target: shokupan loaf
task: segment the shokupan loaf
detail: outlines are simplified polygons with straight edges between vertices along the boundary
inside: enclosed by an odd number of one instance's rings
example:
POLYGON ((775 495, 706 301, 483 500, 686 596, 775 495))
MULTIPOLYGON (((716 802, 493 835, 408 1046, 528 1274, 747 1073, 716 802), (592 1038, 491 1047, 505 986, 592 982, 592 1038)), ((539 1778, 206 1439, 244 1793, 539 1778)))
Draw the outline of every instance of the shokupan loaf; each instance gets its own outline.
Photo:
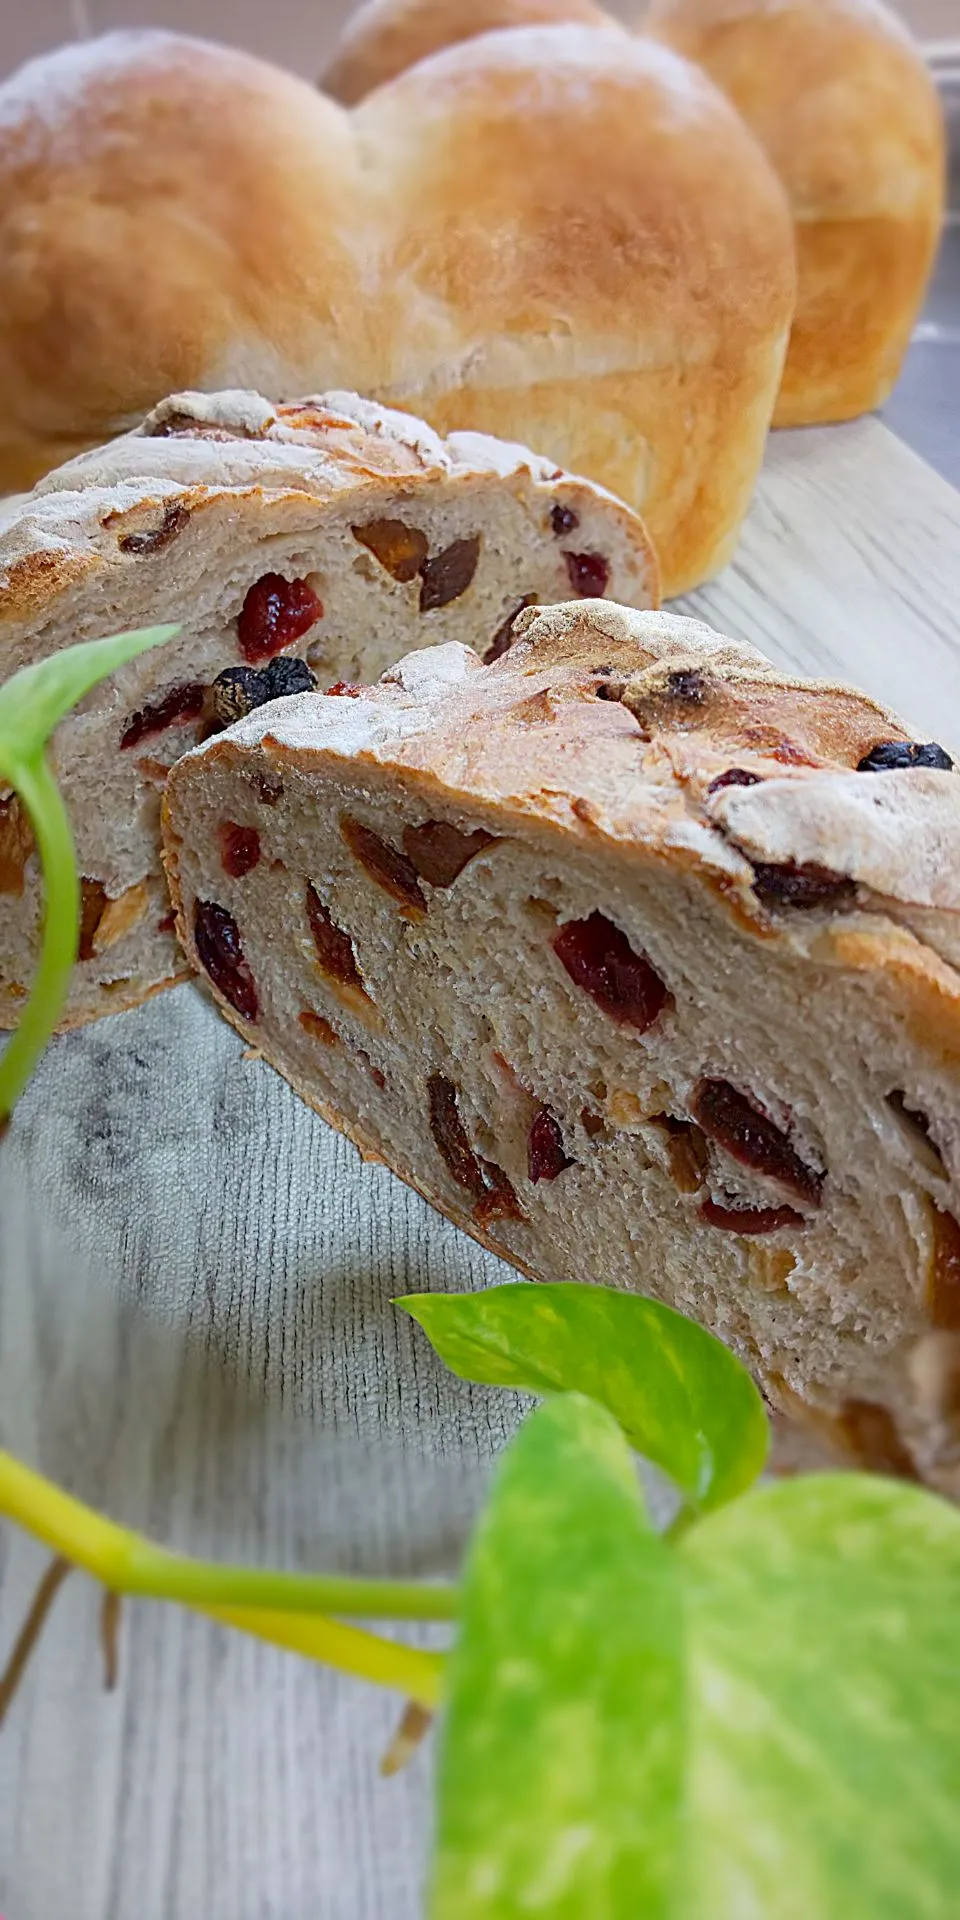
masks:
POLYGON ((729 559, 750 496, 778 386, 795 294, 792 231, 783 191, 755 142, 714 85, 671 50, 609 30, 563 25, 490 35, 426 61, 350 113, 302 81, 238 52, 159 32, 112 35, 34 62, 0 89, 0 488, 17 488, 85 446, 127 428, 170 391, 255 386, 273 399, 344 387, 418 413, 442 433, 477 429, 532 446, 563 466, 602 482, 644 515, 660 556, 665 593, 689 589, 729 559))
MULTIPOLYGON (((0 677, 79 639, 172 620, 182 622, 181 637, 142 656, 97 690, 56 731, 52 758, 73 825, 82 880, 83 925, 65 1025, 132 1005, 184 972, 158 856, 159 797, 172 759, 201 737, 279 693, 374 677, 411 645, 464 639, 492 658, 510 645, 513 618, 531 602, 609 591, 641 607, 657 604, 657 563, 640 521, 598 486, 575 479, 520 447, 465 433, 443 442, 422 422, 340 393, 275 408, 255 393, 177 394, 152 412, 137 431, 53 474, 0 528, 0 677)), ((16 1024, 36 961, 41 887, 29 826, 18 800, 0 788, 0 1027, 16 1024)))
MULTIPOLYGON (((881 405, 892 389, 922 302, 941 227, 943 210, 944 140, 938 93, 919 50, 897 14, 876 0, 643 0, 625 10, 634 31, 657 38, 698 64, 728 96, 764 148, 786 189, 795 223, 798 263, 797 308, 773 424, 787 426, 845 420, 881 405)), ((601 27, 609 19, 591 0, 373 0, 350 18, 322 84, 341 100, 355 101, 429 53, 497 25, 521 30, 533 18, 578 19, 601 27)))
POLYGON ((459 645, 414 653, 357 697, 302 697, 265 708, 179 762, 165 796, 165 855, 186 949, 235 1026, 316 1109, 483 1243, 535 1278, 592 1279, 656 1294, 713 1327, 753 1368, 771 1402, 867 1463, 959 1490, 957 1445, 933 1392, 931 1361, 950 1359, 960 1320, 960 783, 943 748, 915 743, 894 717, 849 687, 786 678, 756 653, 688 620, 593 603, 524 613, 513 650, 490 667, 459 645))

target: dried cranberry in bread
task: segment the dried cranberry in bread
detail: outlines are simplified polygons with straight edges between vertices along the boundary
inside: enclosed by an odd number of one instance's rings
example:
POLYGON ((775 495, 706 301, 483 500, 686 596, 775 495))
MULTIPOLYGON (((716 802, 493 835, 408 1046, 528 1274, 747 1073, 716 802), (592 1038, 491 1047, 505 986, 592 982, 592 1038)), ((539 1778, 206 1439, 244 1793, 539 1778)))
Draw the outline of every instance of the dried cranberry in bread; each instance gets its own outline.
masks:
MULTIPOLYGON (((509 647, 515 614, 531 602, 607 592, 641 606, 657 603, 657 570, 652 550, 637 516, 597 486, 572 478, 523 448, 468 433, 443 441, 417 419, 340 392, 276 407, 254 393, 179 394, 156 408, 136 431, 54 473, 0 525, 4 674, 80 638, 171 620, 183 622, 180 638, 134 662, 96 692, 58 728, 52 756, 74 825, 83 889, 83 932, 65 1020, 68 1025, 135 1003, 184 971, 158 859, 159 798, 169 765, 184 749, 267 699, 313 687, 372 679, 411 645, 459 639, 492 656, 509 647)), ((15 1025, 36 958, 40 886, 30 833, 18 802, 0 791, 0 1027, 15 1025)), ((239 841, 228 856, 238 874, 250 854, 239 841)))
POLYGON ((563 25, 491 33, 423 62, 349 112, 300 79, 237 51, 158 31, 107 35, 38 59, 0 86, 0 489, 29 485, 58 460, 129 425, 172 390, 257 386, 272 397, 346 387, 425 417, 437 431, 479 430, 533 446, 562 466, 600 481, 646 516, 669 594, 688 590, 730 559, 761 460, 795 302, 794 240, 785 196, 756 142, 707 76, 668 49, 609 28, 563 25))
POLYGON ((315 1107, 484 1243, 536 1278, 591 1278, 657 1294, 708 1323, 748 1361, 773 1404, 813 1423, 857 1456, 960 1490, 949 1434, 921 1401, 915 1378, 917 1343, 960 1326, 960 781, 945 750, 915 743, 891 714, 847 687, 786 678, 758 654, 690 621, 594 604, 526 613, 512 652, 490 668, 459 645, 413 654, 358 698, 306 697, 265 708, 178 764, 165 798, 166 861, 190 959, 205 968, 227 1016, 315 1107), (238 830, 253 837, 258 859, 238 878, 222 852, 238 830))

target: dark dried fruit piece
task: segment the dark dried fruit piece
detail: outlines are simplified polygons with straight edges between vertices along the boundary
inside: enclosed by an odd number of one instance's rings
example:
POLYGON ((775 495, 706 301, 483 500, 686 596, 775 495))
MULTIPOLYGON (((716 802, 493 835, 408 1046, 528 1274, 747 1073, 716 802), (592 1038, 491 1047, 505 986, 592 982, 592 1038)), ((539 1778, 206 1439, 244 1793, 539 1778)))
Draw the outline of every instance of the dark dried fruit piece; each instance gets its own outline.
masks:
POLYGON ((249 966, 244 956, 237 922, 227 911, 215 903, 197 900, 194 906, 194 938, 199 960, 214 986, 244 1020, 252 1023, 258 1019, 259 1006, 256 986, 249 966))
POLYGON ((750 786, 761 783, 761 776, 746 769, 734 767, 727 770, 714 778, 706 789, 708 797, 729 786, 750 786))
POLYGON ((353 526, 352 531, 356 540, 371 552, 383 568, 399 583, 408 583, 417 577, 427 560, 428 542, 422 531, 398 519, 378 518, 362 526, 353 526))
POLYGON ((469 861, 493 841, 494 836, 481 829, 465 833, 445 821, 428 821, 417 827, 406 827, 403 836, 404 851, 417 874, 431 885, 442 888, 449 887, 457 878, 469 861))
POLYGON ((340 821, 341 835, 354 856, 372 879, 395 899, 409 917, 426 912, 427 903, 419 883, 414 865, 408 857, 387 843, 371 829, 348 814, 342 814, 340 821))
POLYGON ((433 1074, 427 1082, 430 1129, 439 1152, 453 1180, 479 1201, 485 1197, 487 1188, 480 1162, 472 1149, 459 1114, 457 1090, 453 1082, 441 1074, 433 1074))
POLYGON ((670 1000, 668 989, 647 958, 633 951, 624 934, 605 916, 595 910, 587 919, 565 922, 553 938, 553 949, 572 980, 590 994, 599 1006, 614 1019, 643 1033, 650 1027, 670 1000))
POLYGON ((538 604, 538 594, 530 593, 524 595, 496 632, 490 645, 482 657, 484 664, 492 664, 510 649, 513 640, 515 624, 521 613, 529 606, 538 604))
POLYGON ((749 1236, 767 1234, 788 1226, 802 1226, 806 1224, 803 1216, 790 1206, 759 1208, 724 1205, 708 1197, 698 1209, 700 1219, 705 1223, 721 1229, 749 1236))
POLYGON ((340 983, 356 987, 365 992, 350 936, 335 924, 312 883, 308 882, 306 889, 306 910, 318 961, 322 972, 340 983))
POLYGON ((261 851, 260 837, 256 829, 227 821, 221 824, 219 831, 221 863, 225 872, 232 878, 242 878, 255 868, 260 859, 261 851))
POLYGON ((213 729, 224 728, 245 717, 265 701, 262 672, 252 667, 230 667, 221 672, 214 680, 211 687, 209 705, 212 713, 213 729))
POLYGON ((168 545, 189 524, 190 510, 180 502, 173 502, 167 508, 158 526, 151 530, 118 536, 118 549, 126 555, 142 557, 156 553, 168 545))
POLYGON ((581 1123, 588 1138, 594 1138, 605 1131, 605 1122, 601 1114, 585 1106, 581 1112, 581 1123))
POLYGON ((524 1220, 524 1215, 515 1191, 507 1175, 496 1163, 481 1158, 480 1165, 487 1183, 487 1190, 484 1195, 473 1207, 473 1216, 478 1225, 488 1225, 499 1220, 524 1220))
POLYGON ((960 1226, 954 1216, 931 1203, 933 1246, 927 1281, 927 1304, 931 1323, 936 1329, 960 1332, 960 1226))
POLYGON ((555 1116, 547 1106, 541 1106, 534 1118, 528 1135, 528 1175, 531 1183, 535 1184, 542 1180, 553 1180, 563 1171, 576 1163, 565 1153, 561 1127, 555 1116))
POLYGON ((22 896, 26 865, 34 844, 32 829, 27 813, 16 795, 0 800, 0 894, 22 896))
POLYGON ((467 590, 473 580, 479 559, 481 541, 479 535, 457 540, 421 567, 420 611, 425 612, 438 609, 458 598, 467 590))
POLYGON ((570 582, 575 594, 581 597, 604 597, 609 580, 609 563, 601 553, 583 553, 563 552, 570 582))
POLYGON ((856 890, 854 881, 848 877, 816 863, 793 863, 774 864, 753 862, 754 889, 759 899, 768 904, 784 905, 800 909, 847 904, 854 901, 856 890))
POLYGON ((328 1047, 339 1044, 339 1037, 329 1021, 311 1009, 303 1009, 298 1016, 298 1023, 312 1036, 328 1047))
POLYGON ((265 805, 275 806, 283 796, 284 790, 282 778, 279 774, 261 772, 256 775, 256 786, 259 797, 265 805))
POLYGON ((317 679, 307 662, 295 656, 283 656, 272 660, 262 673, 266 702, 316 690, 317 679))
POLYGON ((879 1404, 859 1399, 851 1399, 845 1403, 840 1414, 836 1418, 836 1427, 840 1438, 861 1465, 874 1472, 913 1481, 919 1478, 916 1467, 898 1431, 893 1417, 887 1408, 879 1404))
POLYGON ((822 1195, 823 1176, 803 1162, 792 1146, 787 1135, 740 1091, 723 1078, 704 1077, 697 1083, 690 1101, 691 1113, 709 1139, 721 1146, 734 1160, 756 1172, 775 1180, 812 1206, 819 1206, 822 1195))
POLYGON ((98 881, 82 878, 80 883, 81 899, 81 910, 77 957, 79 961, 88 961, 94 957, 96 934, 108 906, 108 897, 105 887, 98 881))
POLYGON ((552 507, 550 519, 553 533, 558 538, 575 530, 579 525, 579 516, 570 508, 558 503, 552 507))
POLYGON ((202 683, 194 682, 175 687, 158 704, 146 706, 132 715, 120 740, 120 750, 129 749, 137 745, 145 738, 161 732, 176 723, 180 724, 199 717, 205 705, 206 689, 202 683))
POLYGON ((278 573, 267 573, 252 585, 247 593, 237 620, 238 646, 245 659, 253 664, 270 658, 303 636, 323 614, 323 604, 305 580, 298 578, 290 581, 278 573))
POLYGON ((857 765, 857 770, 874 772, 917 767, 952 770, 954 766, 953 758, 936 742, 921 743, 894 740, 876 743, 857 765))

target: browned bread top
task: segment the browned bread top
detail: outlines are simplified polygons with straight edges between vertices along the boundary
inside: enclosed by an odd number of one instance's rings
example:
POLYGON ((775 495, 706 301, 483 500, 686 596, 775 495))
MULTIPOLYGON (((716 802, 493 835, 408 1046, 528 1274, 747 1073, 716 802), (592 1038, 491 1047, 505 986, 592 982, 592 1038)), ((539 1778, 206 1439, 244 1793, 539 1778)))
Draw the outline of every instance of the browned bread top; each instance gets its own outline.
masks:
POLYGON ((476 0, 473 5, 464 0, 368 0, 348 17, 335 53, 319 80, 324 92, 350 106, 424 58, 448 46, 500 28, 568 22, 606 26, 614 24, 608 14, 590 0, 476 0))

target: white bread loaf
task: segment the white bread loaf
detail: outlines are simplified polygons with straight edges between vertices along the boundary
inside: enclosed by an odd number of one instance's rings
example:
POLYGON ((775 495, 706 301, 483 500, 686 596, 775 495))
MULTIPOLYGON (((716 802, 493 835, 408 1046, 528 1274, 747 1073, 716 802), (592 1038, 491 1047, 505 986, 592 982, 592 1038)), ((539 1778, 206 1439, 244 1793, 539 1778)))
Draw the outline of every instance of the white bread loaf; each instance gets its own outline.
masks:
POLYGON ((713 1327, 751 1366, 771 1401, 865 1461, 960 1491, 957 1442, 919 1362, 931 1337, 954 1345, 960 1310, 960 784, 943 749, 915 746, 892 715, 846 687, 786 678, 758 654, 690 621, 590 603, 523 614, 515 647, 494 666, 456 645, 411 655, 359 697, 303 697, 264 709, 178 763, 165 796, 165 857, 186 948, 238 1030, 322 1113, 477 1238, 533 1277, 601 1281, 658 1295, 713 1327), (242 836, 243 872, 223 867, 242 836))
MULTIPOLYGON (((880 406, 892 390, 920 308, 942 225, 945 141, 937 89, 900 16, 879 0, 636 0, 625 15, 635 32, 653 36, 698 64, 728 96, 763 147, 787 191, 795 225, 798 256, 797 308, 773 424, 788 426, 845 420, 880 406)), ((532 22, 576 20, 599 27, 614 24, 592 0, 371 0, 349 19, 322 83, 338 99, 353 103, 430 54, 496 27, 520 29, 532 22)))
POLYGON ((420 414, 440 431, 481 430, 522 442, 609 487, 645 516, 661 560, 665 592, 682 593, 726 563, 751 494, 779 381, 795 290, 789 213, 773 172, 727 102, 702 74, 668 50, 610 29, 551 27, 493 35, 438 55, 350 113, 291 75, 234 51, 164 33, 111 35, 36 61, 0 88, 0 489, 21 487, 81 448, 125 429, 170 391, 254 386, 274 399, 344 387, 420 414))
MULTIPOLYGON (((608 591, 643 607, 657 603, 656 559, 637 517, 602 489, 567 475, 523 448, 468 433, 443 442, 424 423, 339 392, 277 408, 250 393, 176 394, 153 411, 137 431, 59 470, 0 524, 2 676, 79 639, 172 620, 183 622, 180 637, 134 661, 97 690, 57 729, 52 756, 74 829, 83 887, 83 932, 65 1018, 67 1026, 134 1003, 184 972, 158 859, 159 798, 171 760, 205 733, 281 691, 374 677, 410 645, 458 639, 494 653, 509 645, 512 618, 530 602, 608 591)), ((21 803, 0 791, 0 1027, 16 1024, 36 960, 41 891, 37 861, 21 803)))

